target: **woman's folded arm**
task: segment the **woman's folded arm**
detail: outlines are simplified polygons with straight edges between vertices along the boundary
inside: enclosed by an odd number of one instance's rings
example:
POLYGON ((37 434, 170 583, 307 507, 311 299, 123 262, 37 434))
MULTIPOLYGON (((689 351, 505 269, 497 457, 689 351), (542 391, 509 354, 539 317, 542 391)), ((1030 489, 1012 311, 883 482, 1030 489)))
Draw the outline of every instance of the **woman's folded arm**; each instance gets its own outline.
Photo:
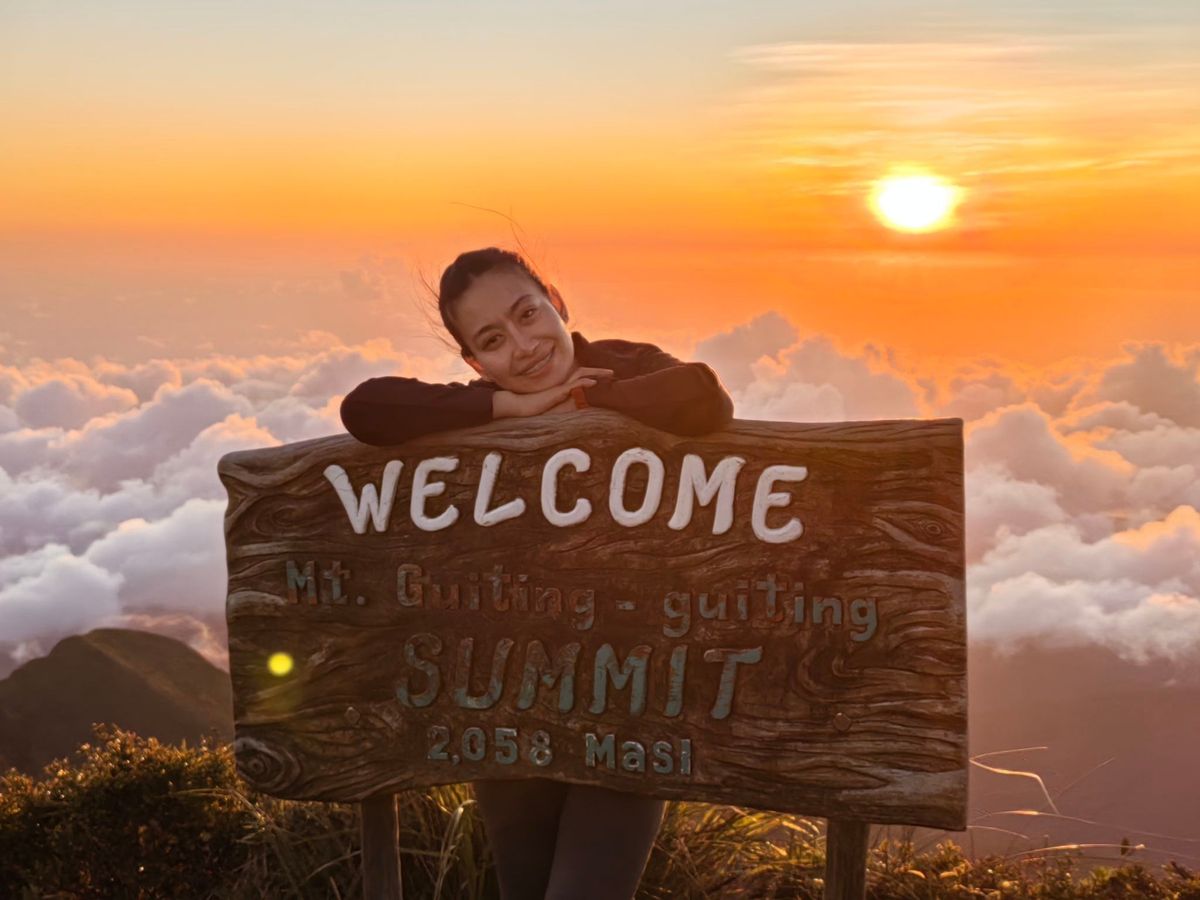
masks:
POLYGON ((494 386, 485 382, 434 384, 403 376, 384 376, 367 380, 347 394, 340 406, 341 419, 348 432, 362 443, 380 446, 396 444, 427 433, 482 425, 492 421, 494 386))
MULTIPOLYGON (((705 363, 681 361, 652 344, 609 339, 593 345, 599 356, 591 364, 614 368, 617 377, 582 389, 591 406, 616 410, 653 427, 679 435, 700 435, 725 428, 733 419, 733 402, 715 372, 705 363)), ((348 432, 362 443, 382 446, 396 444, 427 433, 482 425, 492 421, 496 384, 480 380, 469 383, 432 384, 404 376, 383 376, 366 380, 344 397, 341 406, 341 419, 348 432)))
POLYGON ((590 405, 617 410, 653 427, 680 435, 700 435, 725 428, 733 419, 732 399, 710 366, 697 362, 683 362, 651 344, 620 343, 630 347, 627 371, 635 372, 631 376, 597 384, 582 390, 590 405))

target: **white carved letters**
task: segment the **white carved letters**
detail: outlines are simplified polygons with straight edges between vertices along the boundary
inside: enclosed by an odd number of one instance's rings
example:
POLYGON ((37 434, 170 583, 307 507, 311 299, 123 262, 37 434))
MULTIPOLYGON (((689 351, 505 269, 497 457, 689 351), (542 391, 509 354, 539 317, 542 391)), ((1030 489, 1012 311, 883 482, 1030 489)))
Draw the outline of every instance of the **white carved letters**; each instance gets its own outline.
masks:
POLYGON ((492 451, 487 454, 482 467, 479 490, 476 499, 474 516, 477 524, 484 526, 490 526, 506 520, 520 516, 525 511, 525 501, 519 497, 494 509, 487 509, 490 504, 502 458, 500 452, 492 451))
POLYGON ((737 476, 746 461, 743 457, 732 456, 721 459, 711 476, 706 479, 703 459, 695 454, 686 454, 681 469, 680 482, 675 512, 668 523, 669 528, 682 531, 690 523, 693 512, 693 504, 697 499, 701 505, 707 506, 717 496, 717 507, 714 517, 712 534, 722 534, 728 531, 733 521, 733 504, 737 476))
POLYGON ((610 480, 609 507, 614 520, 628 528, 643 524, 651 519, 657 511, 662 494, 664 478, 664 466, 662 460, 651 451, 639 447, 627 450, 618 457, 613 467, 610 480), (634 511, 627 510, 624 505, 625 484, 629 468, 636 463, 644 464, 648 470, 648 479, 645 493, 641 507, 634 511))
POLYGON ((784 525, 773 529, 766 525, 766 513, 769 508, 787 505, 791 499, 791 494, 771 490, 776 481, 801 481, 807 477, 807 468, 802 466, 775 465, 766 467, 760 477, 756 488, 753 506, 752 524, 755 535, 765 542, 772 543, 782 543, 797 539, 803 532, 802 523, 796 518, 791 519, 784 525))
MULTIPOLYGON (((734 525, 737 481, 747 461, 739 456, 723 457, 710 470, 701 456, 689 452, 680 462, 675 503, 667 527, 677 531, 690 527, 697 507, 712 507, 712 535, 727 534, 734 525)), ((613 522, 627 528, 642 526, 658 517, 667 483, 667 466, 658 454, 641 446, 625 450, 614 460, 608 479, 608 510, 613 522), (639 506, 633 510, 626 507, 626 487, 631 470, 638 465, 646 467, 645 489, 639 506)), ((355 534, 365 534, 370 521, 378 532, 387 531, 403 464, 399 459, 386 462, 378 489, 369 479, 357 494, 346 471, 338 464, 330 464, 323 472, 337 494, 355 534)), ((569 510, 560 508, 559 492, 572 476, 588 472, 593 464, 590 455, 578 447, 558 449, 543 462, 540 483, 540 512, 548 523, 563 528, 583 523, 591 517, 594 506, 587 496, 578 496, 569 510)), ((768 465, 758 475, 749 519, 753 535, 763 542, 776 544, 794 541, 805 532, 800 519, 794 515, 780 526, 767 525, 768 510, 796 503, 792 492, 775 490, 779 482, 803 482, 809 473, 806 466, 768 465)), ((427 532, 450 528, 459 518, 459 509, 452 502, 434 516, 427 507, 429 499, 446 493, 447 483, 433 477, 437 474, 457 471, 461 460, 456 456, 440 456, 420 460, 415 464, 409 503, 412 524, 427 532)), ((488 451, 479 468, 472 519, 477 526, 490 527, 521 518, 527 511, 527 501, 519 495, 493 507, 504 459, 500 451, 488 451)))
POLYGON ((378 532, 387 531, 389 518, 399 476, 403 463, 399 460, 391 460, 385 465, 382 481, 382 490, 378 493, 374 484, 369 483, 364 485, 360 496, 355 495, 349 476, 340 465, 331 464, 323 472, 333 486, 343 504, 355 533, 364 535, 369 517, 378 532))
POLYGON ((410 512, 413 523, 423 530, 434 531, 447 528, 458 519, 458 509, 452 505, 435 517, 429 517, 425 510, 425 502, 427 498, 444 493, 446 486, 444 482, 429 483, 428 479, 431 472, 452 472, 458 467, 458 459, 454 457, 436 457, 420 461, 415 472, 410 505, 410 512))
POLYGON ((586 472, 590 467, 590 457, 583 451, 576 448, 566 448, 555 453, 544 466, 541 487, 542 512, 548 521, 560 527, 565 527, 585 521, 591 513, 591 503, 585 498, 580 498, 572 509, 564 513, 557 509, 558 472, 564 467, 570 465, 580 472, 586 472))

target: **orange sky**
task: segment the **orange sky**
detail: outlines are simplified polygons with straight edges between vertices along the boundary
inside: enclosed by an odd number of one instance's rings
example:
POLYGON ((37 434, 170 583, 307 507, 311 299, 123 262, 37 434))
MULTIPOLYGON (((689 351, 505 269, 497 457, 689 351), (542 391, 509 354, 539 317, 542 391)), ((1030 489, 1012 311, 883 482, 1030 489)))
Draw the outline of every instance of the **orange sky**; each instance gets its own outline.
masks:
POLYGON ((403 13, 367 3, 358 22, 344 23, 318 8, 292 19, 121 3, 108 18, 59 16, 34 3, 8 10, 0 95, 7 124, 0 146, 0 265, 6 353, 15 357, 245 349, 249 334, 283 339, 308 325, 355 341, 378 333, 404 340, 400 319, 412 312, 414 269, 433 276, 462 248, 513 240, 507 221, 476 206, 514 215, 534 256, 573 298, 580 327, 668 341, 678 348, 771 309, 840 341, 884 343, 913 358, 995 355, 1042 363, 1076 353, 1108 353, 1126 339, 1200 340, 1200 99, 1200 73, 1191 57, 1200 22, 1184 5, 1164 4, 1158 18, 1096 13, 1055 20, 1022 6, 949 16, 911 14, 912 5, 878 0, 873 25, 771 5, 755 26, 719 6, 691 20, 681 11, 550 14, 532 4, 501 20, 479 8, 472 33, 428 10, 403 13), (902 164, 922 166, 964 188, 955 226, 932 235, 901 235, 875 221, 865 203, 872 183, 902 164), (353 295, 344 286, 366 267, 373 289, 353 295))

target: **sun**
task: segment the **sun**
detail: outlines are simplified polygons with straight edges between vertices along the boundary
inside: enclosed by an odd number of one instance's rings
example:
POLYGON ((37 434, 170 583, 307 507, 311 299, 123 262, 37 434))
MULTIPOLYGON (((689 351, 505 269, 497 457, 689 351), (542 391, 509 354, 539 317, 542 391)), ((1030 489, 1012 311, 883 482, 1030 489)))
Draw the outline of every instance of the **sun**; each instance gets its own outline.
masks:
POLYGON ((874 184, 869 200, 870 207, 880 221, 892 229, 905 232, 920 233, 941 230, 953 224, 955 210, 962 198, 963 190, 940 176, 926 173, 897 173, 886 176, 874 184))

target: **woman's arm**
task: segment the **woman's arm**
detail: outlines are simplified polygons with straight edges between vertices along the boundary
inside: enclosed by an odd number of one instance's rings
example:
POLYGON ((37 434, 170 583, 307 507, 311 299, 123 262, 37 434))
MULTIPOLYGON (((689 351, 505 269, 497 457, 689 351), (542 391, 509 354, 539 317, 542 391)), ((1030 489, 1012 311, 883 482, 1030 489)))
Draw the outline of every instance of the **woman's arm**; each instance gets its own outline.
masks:
POLYGON ((406 376, 384 376, 366 380, 345 396, 340 407, 341 419, 348 432, 361 442, 379 446, 396 444, 427 433, 483 425, 493 420, 493 398, 497 388, 493 383, 481 380, 468 383, 431 384, 406 376))
POLYGON ((483 425, 495 419, 539 415, 569 398, 572 388, 597 384, 598 380, 612 377, 613 371, 606 368, 586 367, 577 370, 564 383, 536 392, 521 394, 499 389, 494 382, 481 379, 467 383, 431 384, 406 376, 387 376, 370 379, 357 387, 343 399, 340 410, 342 421, 349 433, 361 442, 378 446, 393 445, 427 433, 483 425))
POLYGON ((705 363, 681 361, 652 344, 613 340, 593 342, 594 349, 612 357, 611 364, 617 373, 617 380, 584 388, 583 393, 589 405, 620 411, 646 424, 672 433, 691 436, 704 434, 725 428, 733 419, 732 399, 713 370, 705 363))

